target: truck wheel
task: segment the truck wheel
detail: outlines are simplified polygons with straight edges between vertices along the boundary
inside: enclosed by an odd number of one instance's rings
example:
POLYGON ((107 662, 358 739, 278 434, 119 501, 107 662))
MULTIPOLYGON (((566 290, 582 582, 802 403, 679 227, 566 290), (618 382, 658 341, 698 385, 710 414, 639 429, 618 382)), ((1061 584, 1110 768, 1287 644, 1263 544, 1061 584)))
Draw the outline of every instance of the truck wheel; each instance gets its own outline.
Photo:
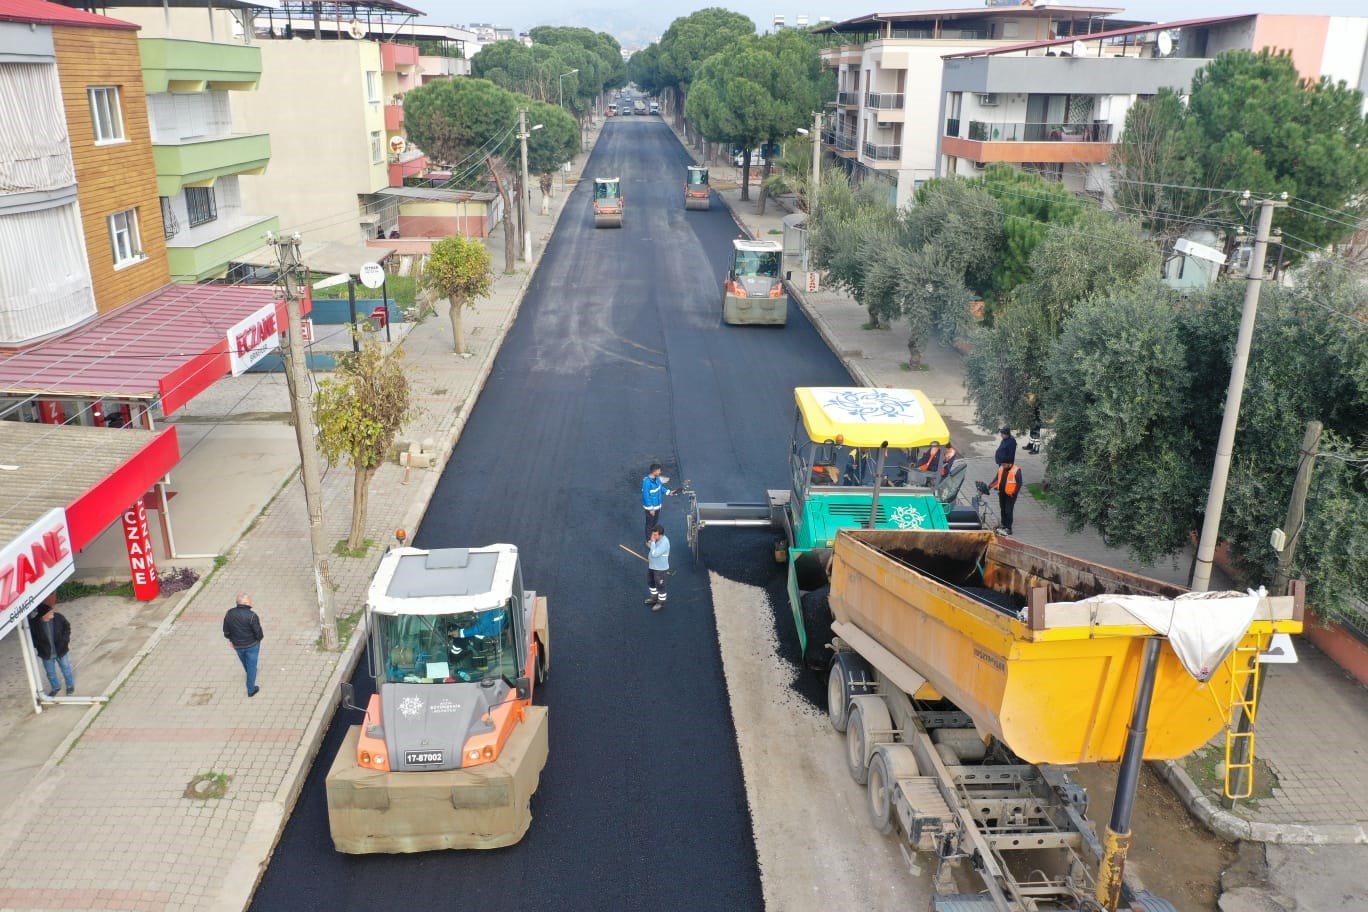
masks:
POLYGON ((1177 912, 1177 907, 1172 903, 1153 894, 1146 890, 1135 892, 1132 902, 1132 907, 1146 912, 1177 912))
POLYGON ((868 806, 872 824, 880 833, 887 834, 892 833, 896 825, 895 797, 896 779, 919 775, 915 757, 909 748, 901 744, 881 745, 875 752, 868 769, 868 806))
POLYGON ((829 603, 830 586, 828 585, 803 594, 800 601, 803 618, 806 646, 804 661, 809 668, 821 669, 827 665, 827 647, 833 637, 831 626, 834 619, 829 603))
POLYGON ((837 652, 833 657, 828 675, 827 708, 829 721, 835 731, 842 733, 846 732, 848 715, 852 697, 870 693, 869 685, 851 682, 866 681, 871 679, 867 665, 851 652, 837 652))
POLYGON ((868 779, 868 761, 878 740, 892 741, 892 721, 881 697, 870 695, 852 697, 846 732, 847 749, 846 754, 848 770, 858 784, 865 785, 868 779))

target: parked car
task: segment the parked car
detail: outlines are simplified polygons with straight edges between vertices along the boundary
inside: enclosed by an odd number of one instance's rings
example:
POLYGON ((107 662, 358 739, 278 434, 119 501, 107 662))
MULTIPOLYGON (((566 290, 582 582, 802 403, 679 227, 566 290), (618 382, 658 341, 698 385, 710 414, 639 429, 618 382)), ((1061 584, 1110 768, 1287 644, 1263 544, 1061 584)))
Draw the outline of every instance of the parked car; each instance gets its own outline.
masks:
MULTIPOLYGON (((759 150, 752 150, 751 157, 751 164, 752 168, 759 168, 764 166, 764 158, 759 150)), ((744 166, 744 151, 739 151, 734 153, 733 158, 734 165, 738 168, 744 166)))

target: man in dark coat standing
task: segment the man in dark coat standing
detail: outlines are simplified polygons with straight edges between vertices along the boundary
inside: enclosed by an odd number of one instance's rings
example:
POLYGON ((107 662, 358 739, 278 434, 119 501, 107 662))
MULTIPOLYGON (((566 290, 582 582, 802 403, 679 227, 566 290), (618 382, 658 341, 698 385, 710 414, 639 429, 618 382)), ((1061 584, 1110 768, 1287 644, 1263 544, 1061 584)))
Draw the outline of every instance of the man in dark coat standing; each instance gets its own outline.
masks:
POLYGON ((1014 464, 1017 447, 1017 440, 1012 434, 1010 426, 1002 426, 1000 430, 1000 442, 995 453, 995 464, 999 466, 1006 464, 1014 464))
POLYGON ((59 668, 66 687, 66 695, 74 694, 74 674, 69 658, 69 649, 71 626, 66 617, 55 610, 56 598, 54 593, 46 599, 41 607, 30 616, 30 628, 35 649, 43 663, 50 686, 47 696, 51 698, 56 697, 60 690, 58 675, 59 668))
POLYGON ((246 673, 247 697, 254 697, 259 691, 256 681, 260 644, 264 637, 259 619, 252 607, 252 596, 246 592, 239 592, 236 597, 236 605, 226 613, 223 623, 223 633, 237 653, 246 673))

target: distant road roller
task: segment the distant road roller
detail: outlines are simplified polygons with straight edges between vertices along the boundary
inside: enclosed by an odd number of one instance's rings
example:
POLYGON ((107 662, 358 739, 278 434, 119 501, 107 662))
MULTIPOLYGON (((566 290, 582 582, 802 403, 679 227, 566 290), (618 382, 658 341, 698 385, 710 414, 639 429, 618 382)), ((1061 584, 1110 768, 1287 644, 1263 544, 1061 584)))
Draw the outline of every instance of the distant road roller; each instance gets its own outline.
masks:
POLYGON ((593 204, 595 227, 622 227, 625 207, 625 200, 622 195, 620 178, 594 178, 594 197, 593 204))
MULTIPOLYGON (((547 599, 524 589, 517 548, 507 543, 478 548, 393 548, 383 558, 370 587, 365 608, 369 670, 377 685, 365 708, 363 722, 350 728, 325 780, 329 823, 335 849, 350 854, 422 852, 443 849, 489 849, 518 843, 531 823, 530 801, 548 756, 548 710, 531 704, 535 687, 547 679, 550 644, 547 599)), ((342 706, 359 711, 351 684, 342 684, 342 706)))

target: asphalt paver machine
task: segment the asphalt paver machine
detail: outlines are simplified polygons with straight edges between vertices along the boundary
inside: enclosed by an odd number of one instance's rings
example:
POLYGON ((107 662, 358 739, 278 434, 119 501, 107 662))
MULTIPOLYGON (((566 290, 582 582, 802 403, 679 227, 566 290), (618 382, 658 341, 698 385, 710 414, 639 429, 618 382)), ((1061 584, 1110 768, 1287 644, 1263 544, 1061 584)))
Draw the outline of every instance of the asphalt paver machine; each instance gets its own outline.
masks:
POLYGON ((781 275, 782 247, 775 241, 734 239, 732 260, 723 289, 723 321, 729 324, 759 324, 782 325, 787 322, 788 298, 781 275))
POLYGON ((709 183, 709 173, 707 167, 691 165, 687 167, 684 189, 684 200, 686 209, 709 210, 711 193, 709 183))
MULTIPOLYGON (((440 849, 495 848, 519 842, 531 822, 530 802, 548 755, 548 709, 531 704, 535 686, 546 679, 550 645, 547 599, 523 588, 517 547, 506 543, 479 548, 393 548, 384 556, 369 589, 365 608, 369 669, 377 685, 364 710, 364 721, 350 728, 325 780, 329 823, 335 848, 349 854, 421 852, 440 849)), ((359 711, 350 684, 343 684, 343 707, 359 711)))
POLYGON ((621 181, 618 177, 594 179, 594 196, 593 203, 595 227, 612 227, 621 228, 623 224, 625 201, 621 191, 621 181))

